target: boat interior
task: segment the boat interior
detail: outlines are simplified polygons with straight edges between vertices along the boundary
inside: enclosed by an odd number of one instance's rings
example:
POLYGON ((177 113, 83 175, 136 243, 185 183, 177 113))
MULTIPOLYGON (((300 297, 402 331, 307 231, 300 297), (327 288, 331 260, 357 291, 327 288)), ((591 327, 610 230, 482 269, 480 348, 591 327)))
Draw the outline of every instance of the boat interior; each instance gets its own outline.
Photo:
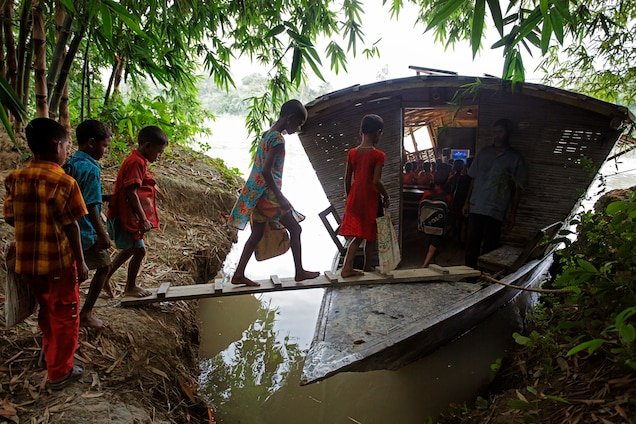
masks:
MULTIPOLYGON (((478 265, 493 272, 510 272, 547 248, 540 241, 555 233, 577 203, 623 130, 623 123, 630 120, 625 108, 538 84, 525 84, 512 87, 498 79, 445 76, 419 76, 354 86, 327 94, 307 104, 308 118, 298 135, 331 205, 320 215, 337 247, 339 259, 334 262, 334 268, 338 268, 347 243, 335 233, 344 212, 346 199, 343 188, 347 151, 359 144, 359 128, 361 117, 372 112, 384 118, 384 129, 378 147, 387 154, 381 178, 391 198, 389 213, 400 244, 402 259, 400 269, 421 266, 425 254, 424 235, 418 231, 418 204, 426 187, 421 182, 404 179, 406 164, 434 162, 466 161, 492 142, 492 124, 501 118, 508 118, 515 126, 510 143, 526 160, 528 167, 528 182, 521 197, 514 228, 502 234, 502 248, 481 257, 478 265)), ((465 239, 461 215, 457 219, 433 263, 444 266, 464 264, 463 244, 465 239)))

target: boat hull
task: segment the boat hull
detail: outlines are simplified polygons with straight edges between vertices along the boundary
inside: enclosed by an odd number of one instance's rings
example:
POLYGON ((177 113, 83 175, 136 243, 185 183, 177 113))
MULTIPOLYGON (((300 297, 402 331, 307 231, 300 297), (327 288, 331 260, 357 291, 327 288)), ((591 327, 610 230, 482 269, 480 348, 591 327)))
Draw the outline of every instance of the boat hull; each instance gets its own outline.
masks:
MULTIPOLYGON (((300 385, 313 383, 340 372, 355 372, 382 369, 396 369, 418 359, 469 330, 519 294, 519 290, 497 285, 484 286, 463 282, 434 282, 371 287, 367 286, 328 289, 324 297, 312 345, 306 357, 300 385)), ((504 282, 522 287, 534 286, 546 276, 553 261, 551 254, 541 259, 530 262, 514 273, 502 278, 504 282)))

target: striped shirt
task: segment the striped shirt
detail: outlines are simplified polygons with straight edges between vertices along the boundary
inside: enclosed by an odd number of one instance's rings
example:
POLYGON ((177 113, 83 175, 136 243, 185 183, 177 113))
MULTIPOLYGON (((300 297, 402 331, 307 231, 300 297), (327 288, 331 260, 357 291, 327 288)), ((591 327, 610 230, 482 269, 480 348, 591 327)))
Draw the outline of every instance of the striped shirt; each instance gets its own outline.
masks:
POLYGON ((73 178, 67 175, 57 163, 33 159, 25 168, 16 170, 9 174, 5 180, 6 194, 4 201, 4 216, 7 221, 13 220, 15 229, 16 251, 16 259, 15 272, 19 274, 38 275, 46 275, 72 266, 74 261, 70 244, 62 228, 72 223, 88 213, 77 182, 73 178))

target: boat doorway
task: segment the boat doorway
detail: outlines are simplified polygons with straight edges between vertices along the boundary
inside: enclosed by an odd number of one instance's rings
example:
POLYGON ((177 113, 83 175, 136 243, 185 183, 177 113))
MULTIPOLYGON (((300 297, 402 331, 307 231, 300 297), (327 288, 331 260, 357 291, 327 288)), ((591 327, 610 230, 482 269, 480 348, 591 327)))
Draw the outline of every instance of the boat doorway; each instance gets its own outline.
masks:
POLYGON ((465 220, 461 213, 461 206, 467 193, 467 188, 459 185, 460 178, 470 160, 474 156, 478 129, 478 105, 468 105, 463 107, 403 108, 402 179, 402 216, 400 229, 402 245, 402 259, 401 268, 417 267, 424 262, 426 235, 418 230, 419 204, 425 190, 430 190, 434 186, 435 170, 439 163, 445 163, 453 166, 456 161, 462 163, 451 175, 446 185, 446 190, 455 197, 451 210, 449 234, 445 237, 444 246, 433 262, 443 266, 460 265, 464 262, 465 220))

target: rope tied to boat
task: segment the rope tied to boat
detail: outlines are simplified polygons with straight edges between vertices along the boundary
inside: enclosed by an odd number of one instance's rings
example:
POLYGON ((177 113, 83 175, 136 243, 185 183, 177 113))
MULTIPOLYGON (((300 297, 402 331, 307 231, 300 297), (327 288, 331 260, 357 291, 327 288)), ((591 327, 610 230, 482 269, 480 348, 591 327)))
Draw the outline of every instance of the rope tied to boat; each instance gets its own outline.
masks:
POLYGON ((522 287, 504 282, 497 279, 491 276, 490 274, 482 272, 480 279, 488 282, 501 285, 518 290, 538 293, 551 294, 565 294, 574 293, 575 289, 571 288, 555 289, 546 289, 536 288, 522 287))

